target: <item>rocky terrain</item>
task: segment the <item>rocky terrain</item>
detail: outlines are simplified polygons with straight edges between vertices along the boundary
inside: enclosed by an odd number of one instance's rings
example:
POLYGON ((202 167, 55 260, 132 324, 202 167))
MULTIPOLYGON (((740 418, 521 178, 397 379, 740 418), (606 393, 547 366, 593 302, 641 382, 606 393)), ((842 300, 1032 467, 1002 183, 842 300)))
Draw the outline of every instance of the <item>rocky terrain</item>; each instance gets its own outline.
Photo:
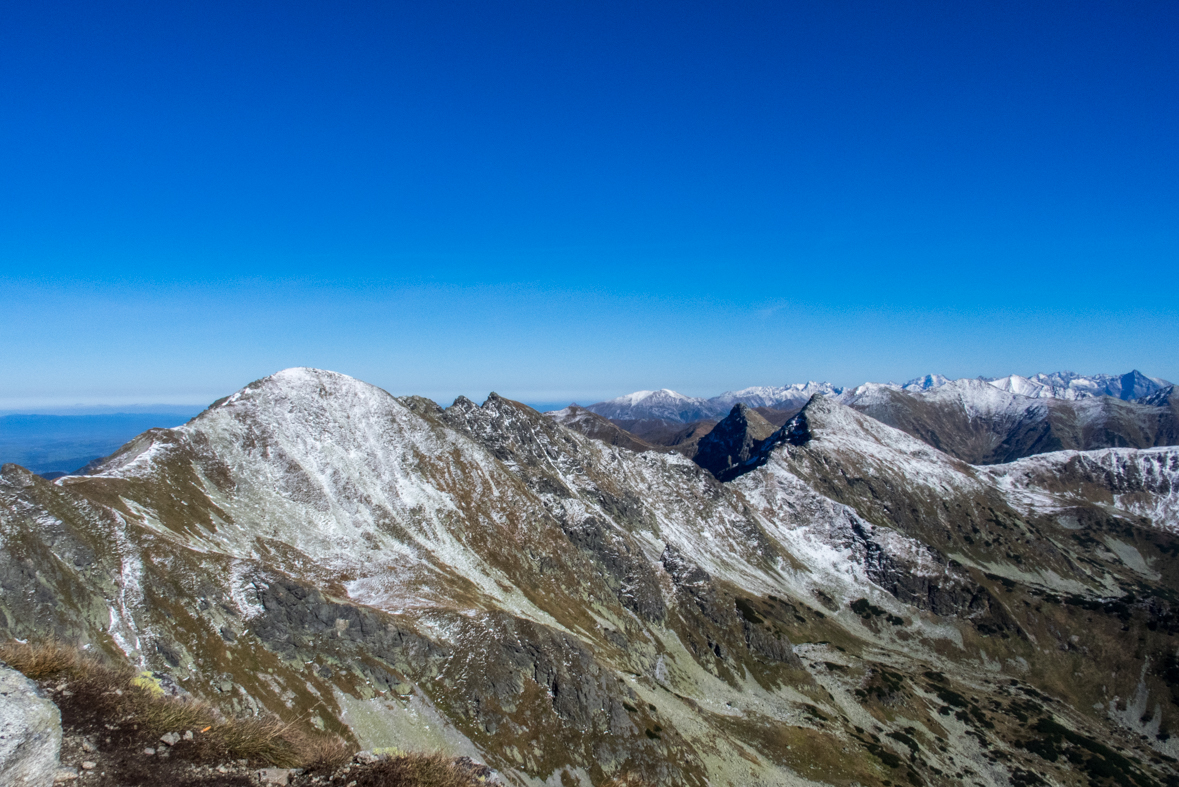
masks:
POLYGON ((733 403, 695 451, 710 470, 675 451, 651 450, 585 416, 546 416, 494 394, 481 405, 462 398, 449 407, 384 391, 332 372, 296 368, 253 383, 177 429, 148 431, 84 475, 48 481, 12 464, 0 471, 0 629, 11 638, 56 637, 158 673, 229 714, 273 713, 308 730, 337 733, 359 748, 442 752, 488 764, 509 784, 1056 784, 1179 784, 1179 664, 1174 637, 1179 627, 1179 449, 1117 447, 1052 451, 989 466, 970 462, 828 396, 816 396, 780 427, 733 403))
POLYGON ((56 705, 45 697, 36 684, 20 673, 0 663, 0 783, 12 787, 39 787, 52 783, 57 774, 58 756, 62 740, 60 712, 56 705))
POLYGON ((55 643, 27 644, 11 641, 0 645, 0 654, 16 667, 0 666, 0 780, 7 787, 47 787, 51 784, 96 787, 270 787, 343 787, 348 784, 378 787, 473 787, 497 781, 494 771, 467 758, 451 759, 439 754, 354 751, 331 735, 309 735, 270 716, 228 717, 183 691, 165 675, 105 662, 92 654, 55 643))

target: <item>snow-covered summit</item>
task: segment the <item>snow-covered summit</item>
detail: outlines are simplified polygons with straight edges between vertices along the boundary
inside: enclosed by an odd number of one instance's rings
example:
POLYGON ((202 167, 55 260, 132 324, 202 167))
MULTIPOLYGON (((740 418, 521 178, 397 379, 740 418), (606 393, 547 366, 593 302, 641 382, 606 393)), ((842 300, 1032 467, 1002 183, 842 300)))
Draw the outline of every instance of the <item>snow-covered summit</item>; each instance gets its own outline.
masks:
POLYGON ((803 406, 813 395, 838 396, 844 390, 825 382, 808 381, 808 382, 776 387, 772 386, 757 386, 723 393, 708 400, 720 409, 730 409, 735 404, 740 403, 752 407, 768 407, 778 409, 784 409, 803 406))
MULTIPOLYGON (((1086 376, 1067 371, 1056 372, 1048 374, 1040 373, 1027 377, 1015 374, 1002 377, 988 378, 978 378, 994 387, 1012 394, 1031 398, 1075 400, 1095 397, 1106 396, 1127 400, 1140 398, 1170 385, 1166 380, 1148 377, 1136 370, 1120 375, 1099 374, 1086 376)), ((911 392, 922 392, 938 388, 954 382, 960 382, 937 374, 931 374, 912 380, 904 385, 904 389, 911 392)))
POLYGON ((836 399, 839 403, 847 406, 876 404, 889 401, 893 394, 903 391, 902 387, 892 383, 876 383, 868 382, 854 388, 845 389, 836 399))
POLYGON ((909 381, 903 386, 904 390, 913 392, 924 391, 939 387, 951 382, 951 379, 939 374, 928 374, 909 381))
POLYGON ((714 410, 707 400, 686 396, 669 389, 661 389, 656 391, 639 391, 587 406, 585 409, 607 418, 618 419, 657 419, 686 422, 711 417, 714 410))

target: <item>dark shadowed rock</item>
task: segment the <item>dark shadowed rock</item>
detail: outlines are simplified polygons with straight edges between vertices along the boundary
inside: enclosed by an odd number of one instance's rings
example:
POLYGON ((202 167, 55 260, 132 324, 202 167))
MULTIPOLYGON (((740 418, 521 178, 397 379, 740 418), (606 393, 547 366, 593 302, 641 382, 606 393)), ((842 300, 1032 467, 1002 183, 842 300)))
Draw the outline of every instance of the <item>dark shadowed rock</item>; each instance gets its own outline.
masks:
POLYGON ((736 404, 729 415, 700 440, 694 459, 696 463, 719 477, 731 468, 747 461, 754 453, 759 445, 775 432, 775 427, 756 412, 743 404, 736 404))

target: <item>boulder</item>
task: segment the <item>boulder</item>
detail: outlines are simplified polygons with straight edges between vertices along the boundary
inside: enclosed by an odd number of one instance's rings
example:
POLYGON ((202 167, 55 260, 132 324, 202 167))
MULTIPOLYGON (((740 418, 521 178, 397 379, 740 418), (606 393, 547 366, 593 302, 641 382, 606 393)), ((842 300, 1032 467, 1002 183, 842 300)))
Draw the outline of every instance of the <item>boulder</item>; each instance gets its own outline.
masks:
POLYGON ((56 705, 42 695, 34 683, 23 675, 0 663, 0 783, 9 787, 51 787, 59 770, 59 758, 62 736, 60 713, 56 705))
POLYGON ((289 784, 289 780, 295 772, 291 769, 269 768, 258 770, 257 775, 258 780, 261 785, 274 785, 278 787, 284 787, 289 784))

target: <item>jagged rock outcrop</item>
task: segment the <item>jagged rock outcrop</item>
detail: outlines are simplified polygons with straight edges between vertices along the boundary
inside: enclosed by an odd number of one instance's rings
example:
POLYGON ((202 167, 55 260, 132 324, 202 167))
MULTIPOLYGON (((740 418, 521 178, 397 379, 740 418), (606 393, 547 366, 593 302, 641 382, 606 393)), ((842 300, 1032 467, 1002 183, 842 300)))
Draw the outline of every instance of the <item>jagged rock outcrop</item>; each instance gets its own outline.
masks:
POLYGON ((776 431, 775 427, 749 407, 739 403, 734 405, 730 413, 699 441, 693 461, 719 478, 732 468, 747 461, 759 445, 776 431))
POLYGON ((60 713, 54 703, 41 694, 34 682, 0 662, 0 783, 9 787, 51 787, 58 771, 62 732, 60 713))

